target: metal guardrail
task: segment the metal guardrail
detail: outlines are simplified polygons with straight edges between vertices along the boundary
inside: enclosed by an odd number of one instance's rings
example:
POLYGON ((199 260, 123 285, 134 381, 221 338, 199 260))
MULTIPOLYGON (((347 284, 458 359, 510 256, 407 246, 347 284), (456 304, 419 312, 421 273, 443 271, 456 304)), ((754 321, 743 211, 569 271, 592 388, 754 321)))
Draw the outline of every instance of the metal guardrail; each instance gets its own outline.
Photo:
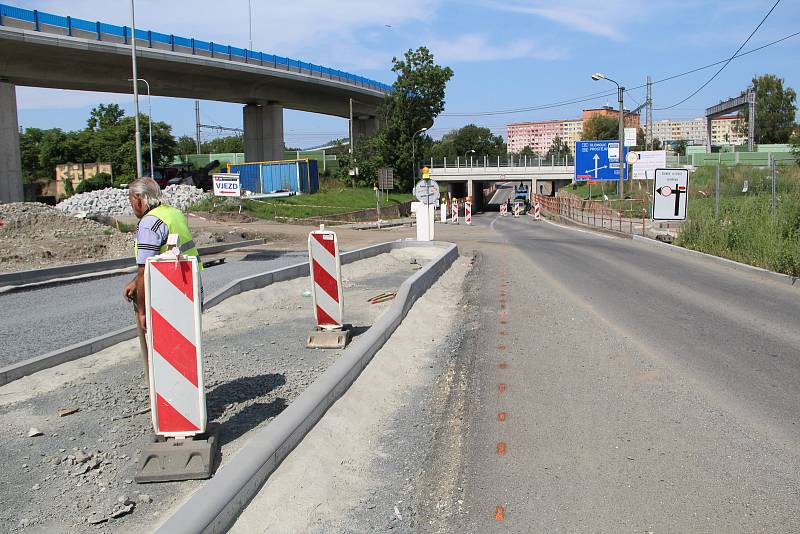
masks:
MULTIPOLYGON (((138 46, 161 50, 236 61, 290 71, 342 82, 356 86, 389 93, 393 90, 391 86, 357 75, 303 61, 233 46, 147 30, 137 29, 135 37, 138 46)), ((54 34, 127 44, 134 38, 130 27, 92 21, 0 4, 0 26, 7 26, 54 34)))
POLYGON ((645 235, 646 227, 647 208, 644 199, 634 199, 588 200, 573 195, 553 197, 534 194, 534 202, 538 202, 544 211, 589 226, 632 235, 638 234, 645 235))

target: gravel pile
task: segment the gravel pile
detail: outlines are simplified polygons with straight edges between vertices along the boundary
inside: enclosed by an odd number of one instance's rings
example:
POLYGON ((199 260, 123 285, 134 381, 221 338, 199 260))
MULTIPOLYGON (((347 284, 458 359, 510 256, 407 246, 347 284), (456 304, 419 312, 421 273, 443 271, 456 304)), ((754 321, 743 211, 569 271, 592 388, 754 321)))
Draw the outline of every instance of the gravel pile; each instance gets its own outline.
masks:
MULTIPOLYGON (((101 190, 75 195, 58 204, 57 208, 69 213, 78 214, 85 214, 89 216, 106 215, 133 215, 128 197, 127 189, 107 188, 101 190)), ((202 190, 190 185, 170 185, 162 191, 163 201, 167 204, 184 211, 190 206, 203 200, 209 195, 202 190)))
POLYGON ((116 229, 85 218, 79 218, 47 205, 36 203, 9 203, 0 205, 0 272, 21 270, 61 264, 114 258, 131 254, 133 239, 133 235, 120 233, 116 229))

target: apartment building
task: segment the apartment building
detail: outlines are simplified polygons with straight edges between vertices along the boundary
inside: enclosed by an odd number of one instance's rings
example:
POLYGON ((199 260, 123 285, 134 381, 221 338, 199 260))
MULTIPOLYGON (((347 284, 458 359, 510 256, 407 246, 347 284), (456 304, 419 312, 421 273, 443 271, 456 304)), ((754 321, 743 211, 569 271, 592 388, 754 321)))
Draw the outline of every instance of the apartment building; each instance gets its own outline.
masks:
MULTIPOLYGON (((559 137, 570 146, 574 147, 575 142, 581 140, 584 121, 598 115, 608 116, 618 120, 619 112, 611 107, 606 107, 584 110, 581 119, 554 120, 513 123, 507 125, 507 144, 509 153, 518 153, 526 147, 530 147, 537 154, 544 155, 552 145, 554 138, 559 137)), ((629 127, 639 127, 640 119, 639 114, 625 113, 625 124, 629 127)))
MULTIPOLYGON (((707 141, 706 118, 697 118, 689 120, 662 120, 653 122, 653 136, 663 141, 673 141, 686 140, 689 145, 705 145, 707 141)), ((712 145, 722 145, 729 144, 738 145, 747 143, 747 136, 737 133, 738 115, 729 115, 712 120, 712 126, 711 139, 712 145)))

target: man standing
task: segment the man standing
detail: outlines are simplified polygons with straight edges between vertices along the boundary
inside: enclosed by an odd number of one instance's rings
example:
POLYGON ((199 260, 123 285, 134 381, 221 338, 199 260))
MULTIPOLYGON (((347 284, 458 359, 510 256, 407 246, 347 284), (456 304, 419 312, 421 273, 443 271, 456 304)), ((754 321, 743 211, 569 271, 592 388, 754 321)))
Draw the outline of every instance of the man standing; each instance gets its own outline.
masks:
MULTIPOLYGON (((178 234, 178 247, 182 255, 197 257, 199 270, 203 269, 199 254, 189 230, 186 218, 180 210, 161 203, 161 189, 153 179, 143 177, 135 180, 129 185, 129 198, 134 214, 140 219, 137 228, 135 246, 135 255, 138 268, 136 276, 124 289, 124 297, 134 303, 141 352, 145 368, 145 382, 149 384, 148 352, 145 335, 146 331, 146 319, 144 281, 144 271, 146 259, 168 251, 167 241, 170 234, 178 234)), ((202 299, 202 282, 201 285, 201 301, 202 299)))

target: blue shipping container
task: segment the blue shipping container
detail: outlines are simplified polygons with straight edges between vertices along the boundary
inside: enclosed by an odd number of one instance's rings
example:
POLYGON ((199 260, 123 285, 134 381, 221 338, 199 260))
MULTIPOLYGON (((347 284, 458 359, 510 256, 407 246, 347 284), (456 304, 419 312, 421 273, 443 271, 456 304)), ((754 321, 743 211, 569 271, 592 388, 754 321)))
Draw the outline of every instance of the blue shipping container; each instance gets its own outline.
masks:
POLYGON ((233 164, 229 165, 229 172, 239 174, 242 189, 255 194, 267 194, 282 191, 289 191, 295 193, 311 194, 319 191, 318 163, 315 159, 305 160, 233 164))

